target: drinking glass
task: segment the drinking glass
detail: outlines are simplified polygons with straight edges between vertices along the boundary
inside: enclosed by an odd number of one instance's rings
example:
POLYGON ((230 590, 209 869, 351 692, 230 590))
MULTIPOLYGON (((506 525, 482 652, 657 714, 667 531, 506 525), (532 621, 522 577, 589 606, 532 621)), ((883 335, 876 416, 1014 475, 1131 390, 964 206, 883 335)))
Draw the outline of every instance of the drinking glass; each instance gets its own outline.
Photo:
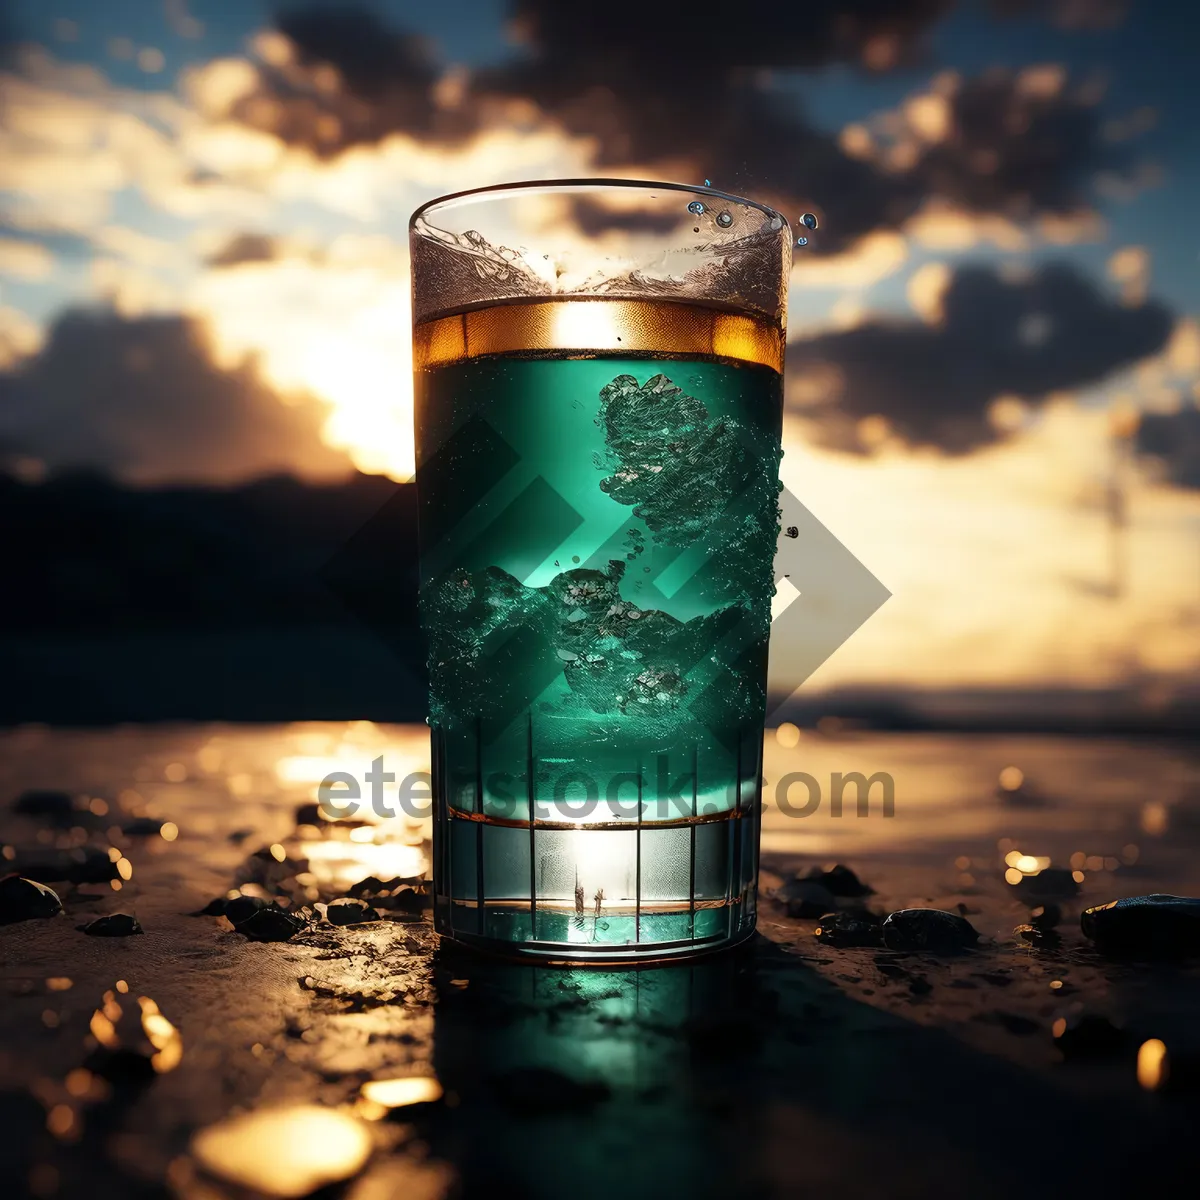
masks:
POLYGON ((766 206, 706 187, 621 180, 565 180, 480 188, 433 200, 412 216, 413 336, 422 625, 429 653, 434 809, 434 915, 439 933, 482 948, 550 960, 624 961, 684 956, 733 944, 752 934, 755 918, 767 653, 777 534, 786 292, 792 237, 786 220, 766 206))

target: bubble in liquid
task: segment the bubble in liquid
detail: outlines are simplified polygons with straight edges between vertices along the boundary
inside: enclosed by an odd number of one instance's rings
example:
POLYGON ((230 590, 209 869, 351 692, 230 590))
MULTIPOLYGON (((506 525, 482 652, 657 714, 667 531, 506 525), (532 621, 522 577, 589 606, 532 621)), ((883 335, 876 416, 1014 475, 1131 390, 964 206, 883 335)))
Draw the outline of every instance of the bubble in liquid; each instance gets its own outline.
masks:
POLYGON ((796 245, 802 247, 807 245, 808 241, 807 237, 802 236, 797 238, 796 245))
POLYGON ((816 230, 818 227, 818 220, 815 214, 806 211, 801 218, 801 223, 810 230, 816 230))
POLYGON ((694 200, 688 204, 687 209, 689 212, 695 215, 702 215, 705 211, 705 206, 700 200, 694 200))
POLYGON ((575 555, 571 557, 573 563, 577 564, 581 561, 579 555, 575 555))
POLYGON ((732 214, 727 211, 722 211, 716 218, 716 223, 723 228, 727 228, 731 226, 733 222, 732 214))

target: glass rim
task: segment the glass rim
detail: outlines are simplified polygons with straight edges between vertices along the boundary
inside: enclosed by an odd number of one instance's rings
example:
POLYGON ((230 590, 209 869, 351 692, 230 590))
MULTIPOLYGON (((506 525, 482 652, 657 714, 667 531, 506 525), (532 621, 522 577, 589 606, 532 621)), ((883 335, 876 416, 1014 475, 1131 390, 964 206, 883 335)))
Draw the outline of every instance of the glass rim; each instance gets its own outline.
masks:
POLYGON ((417 232, 417 222, 433 212, 471 198, 490 196, 498 199, 508 194, 527 192, 551 193, 573 189, 598 191, 635 190, 643 191, 651 189, 713 197, 724 201, 754 208, 770 218, 777 218, 781 221, 780 232, 791 227, 784 215, 764 203, 704 185, 624 178, 594 177, 576 178, 544 179, 491 184, 450 193, 426 201, 413 211, 408 222, 409 232, 417 232))

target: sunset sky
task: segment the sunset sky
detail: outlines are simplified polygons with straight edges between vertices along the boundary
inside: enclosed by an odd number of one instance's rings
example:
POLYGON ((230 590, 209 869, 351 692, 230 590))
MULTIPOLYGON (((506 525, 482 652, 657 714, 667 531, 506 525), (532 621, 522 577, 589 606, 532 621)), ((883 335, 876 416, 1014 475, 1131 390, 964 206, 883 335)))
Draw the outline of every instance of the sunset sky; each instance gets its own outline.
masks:
POLYGON ((797 255, 790 297, 785 482, 894 595, 812 683, 1145 685, 1152 691, 1186 686, 1200 664, 1200 185, 1200 78, 1194 64, 1200 18, 1172 0, 867 1, 780 9, 761 21, 727 4, 626 0, 589 8, 550 0, 454 0, 301 7, 226 0, 10 0, 0 17, 0 464, 29 480, 84 465, 137 485, 186 481, 223 484, 285 471, 320 480, 358 469, 407 479, 413 470, 406 221, 414 206, 438 194, 499 181, 594 174, 694 180, 820 217, 820 229, 797 255), (1128 570, 1112 572, 1112 479, 1124 444, 1128 570))

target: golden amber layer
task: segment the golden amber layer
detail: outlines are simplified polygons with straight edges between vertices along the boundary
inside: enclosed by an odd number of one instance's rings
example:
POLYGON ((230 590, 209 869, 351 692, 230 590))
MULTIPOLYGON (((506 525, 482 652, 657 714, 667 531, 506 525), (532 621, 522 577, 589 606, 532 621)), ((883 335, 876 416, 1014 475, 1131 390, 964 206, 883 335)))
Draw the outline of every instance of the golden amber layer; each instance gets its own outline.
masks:
POLYGON ((648 354, 683 357, 714 357, 765 366, 782 373, 784 345, 783 331, 775 324, 753 315, 676 302, 610 298, 573 298, 547 301, 527 301, 484 307, 430 320, 414 326, 414 367, 418 370, 437 367, 476 357, 505 354, 648 354))

